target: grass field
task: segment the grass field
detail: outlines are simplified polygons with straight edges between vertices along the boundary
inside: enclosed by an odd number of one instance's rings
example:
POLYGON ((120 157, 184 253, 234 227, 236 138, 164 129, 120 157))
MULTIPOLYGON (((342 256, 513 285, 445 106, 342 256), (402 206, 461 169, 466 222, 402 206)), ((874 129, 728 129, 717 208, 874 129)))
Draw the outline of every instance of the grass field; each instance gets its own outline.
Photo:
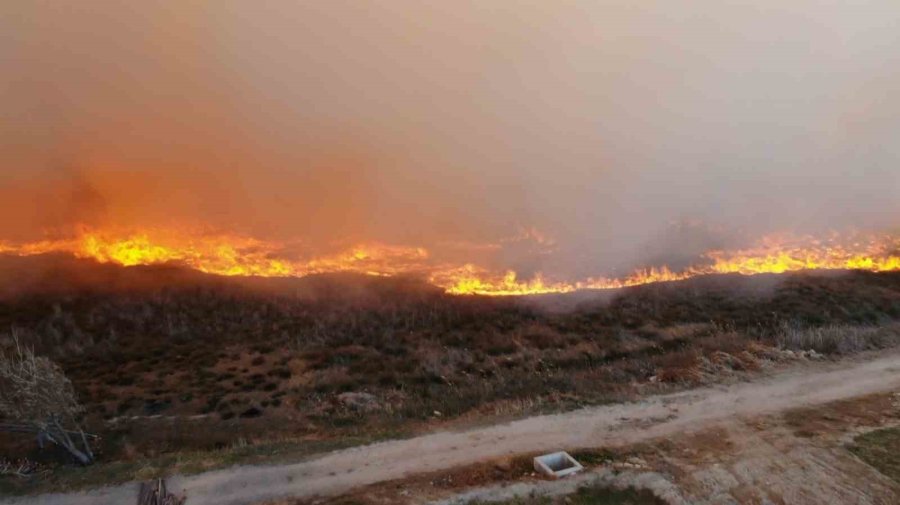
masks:
MULTIPOLYGON (((208 276, 171 267, 125 268, 71 261, 42 266, 47 278, 34 274, 28 258, 2 258, 0 278, 21 288, 0 297, 0 347, 11 345, 11 333, 62 365, 87 409, 86 427, 99 436, 97 474, 112 480, 261 459, 254 455, 283 442, 298 457, 315 447, 328 447, 430 429, 445 423, 461 423, 568 409, 703 383, 730 374, 756 370, 763 362, 782 359, 775 347, 839 354, 894 345, 899 332, 893 322, 900 317, 900 274, 840 273, 750 277, 724 276, 630 288, 622 291, 519 299, 451 296, 411 279, 340 276, 300 279, 233 279, 208 276)), ((37 450, 33 439, 0 435, 0 457, 28 457, 54 468, 66 462, 58 453, 37 450)), ((79 478, 58 477, 56 488, 78 485, 79 478)))

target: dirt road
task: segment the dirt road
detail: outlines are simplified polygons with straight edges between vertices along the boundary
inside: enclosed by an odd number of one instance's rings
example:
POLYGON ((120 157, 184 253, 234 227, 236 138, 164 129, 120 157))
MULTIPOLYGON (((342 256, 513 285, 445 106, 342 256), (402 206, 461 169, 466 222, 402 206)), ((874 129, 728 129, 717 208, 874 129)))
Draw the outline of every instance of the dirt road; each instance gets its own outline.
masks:
MULTIPOLYGON (((810 363, 746 383, 699 389, 676 394, 654 397, 633 403, 590 408, 563 414, 533 417, 510 423, 460 432, 440 432, 411 439, 385 442, 336 452, 300 463, 277 466, 242 466, 191 476, 174 478, 170 481, 172 489, 185 489, 189 505, 237 505, 290 496, 308 496, 334 494, 362 485, 518 453, 568 448, 625 445, 661 436, 694 431, 723 420, 776 412, 800 406, 817 404, 900 388, 900 352, 892 351, 879 356, 834 363, 810 363)), ((130 484, 80 493, 35 496, 1 501, 18 505, 119 505, 133 503, 137 485, 130 484)))

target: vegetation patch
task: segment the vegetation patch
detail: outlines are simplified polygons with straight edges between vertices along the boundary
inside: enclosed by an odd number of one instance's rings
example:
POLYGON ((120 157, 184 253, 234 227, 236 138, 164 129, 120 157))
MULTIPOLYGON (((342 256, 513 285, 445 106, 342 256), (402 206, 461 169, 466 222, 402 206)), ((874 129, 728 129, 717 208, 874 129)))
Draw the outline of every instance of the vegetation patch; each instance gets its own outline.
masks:
POLYGON ((856 437, 848 449, 864 461, 895 481, 900 482, 900 427, 892 427, 873 431, 856 437))
POLYGON ((615 489, 597 485, 581 488, 575 493, 570 495, 557 497, 537 497, 517 498, 501 502, 473 502, 473 504, 484 505, 597 505, 664 505, 665 503, 646 490, 626 489, 615 489))

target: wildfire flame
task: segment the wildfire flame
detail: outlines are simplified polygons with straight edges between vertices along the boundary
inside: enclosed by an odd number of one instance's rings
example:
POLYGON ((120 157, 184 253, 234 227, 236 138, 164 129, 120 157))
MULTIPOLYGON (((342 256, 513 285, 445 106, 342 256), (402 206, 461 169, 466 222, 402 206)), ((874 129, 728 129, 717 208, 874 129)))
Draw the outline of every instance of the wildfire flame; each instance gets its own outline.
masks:
POLYGON ((763 238, 756 247, 734 251, 718 250, 706 252, 696 265, 676 271, 664 266, 641 269, 624 276, 590 278, 574 282, 552 281, 539 274, 530 279, 520 279, 514 271, 497 272, 472 264, 457 265, 435 263, 427 249, 374 243, 355 245, 335 254, 298 260, 289 258, 289 245, 228 234, 193 234, 155 230, 125 233, 108 231, 84 230, 76 238, 22 243, 0 242, 0 254, 27 255, 61 252, 102 262, 131 266, 175 262, 206 273, 230 276, 304 276, 317 273, 348 272, 385 276, 414 273, 426 276, 430 282, 452 294, 521 295, 570 292, 582 289, 612 289, 658 282, 681 280, 702 275, 732 273, 748 275, 813 270, 857 269, 878 272, 900 270, 900 239, 887 236, 875 236, 849 242, 836 236, 823 240, 805 237, 774 236, 763 238))

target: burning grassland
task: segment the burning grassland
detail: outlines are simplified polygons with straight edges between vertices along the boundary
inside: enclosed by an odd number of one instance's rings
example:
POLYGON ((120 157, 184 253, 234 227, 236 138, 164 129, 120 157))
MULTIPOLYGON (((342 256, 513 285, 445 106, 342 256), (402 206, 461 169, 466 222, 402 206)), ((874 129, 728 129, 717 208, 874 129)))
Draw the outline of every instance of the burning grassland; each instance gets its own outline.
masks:
MULTIPOLYGON (((849 239, 769 238, 750 248, 706 252, 695 266, 650 268, 622 277, 565 282, 537 274, 521 280, 515 272, 447 261, 441 250, 374 243, 336 248, 330 254, 313 254, 299 245, 228 234, 193 234, 156 230, 122 233, 86 229, 68 240, 2 244, 0 259, 0 349, 9 344, 12 333, 61 365, 86 409, 86 423, 102 436, 97 451, 105 461, 138 463, 152 458, 179 459, 185 450, 201 456, 245 440, 253 454, 279 440, 291 440, 300 453, 348 440, 369 441, 447 423, 468 423, 608 402, 755 373, 769 363, 886 348, 900 343, 900 276, 896 240, 885 236, 849 239), (514 295, 556 293, 555 297, 457 296, 468 294, 514 295)), ((0 450, 53 465, 61 459, 33 449, 32 443, 0 438, 0 450)), ((553 241, 529 232, 525 240, 539 241, 549 254, 554 250, 553 241)), ((464 245, 466 249, 495 250, 503 244, 464 245)))
MULTIPOLYGON (((863 270, 877 272, 900 270, 900 239, 890 235, 832 235, 824 239, 806 236, 768 235, 747 248, 710 250, 700 255, 693 264, 679 268, 662 265, 642 267, 622 276, 591 277, 571 281, 556 279, 539 272, 523 279, 516 271, 502 268, 490 268, 472 263, 447 261, 439 252, 427 248, 372 242, 340 247, 330 254, 312 254, 297 244, 262 240, 246 236, 220 233, 216 234, 154 229, 136 231, 84 229, 69 239, 14 243, 0 241, 0 253, 23 256, 60 252, 100 262, 128 266, 175 263, 206 273, 228 276, 301 277, 314 274, 348 272, 376 276, 412 275, 422 277, 451 294, 522 295, 569 292, 587 289, 613 289, 661 282, 682 280, 703 275, 736 273, 746 275, 793 272, 807 270, 863 270)), ((502 244, 480 244, 479 249, 498 249, 502 244)), ((538 234, 541 244, 549 242, 538 234)), ((538 232, 530 232, 529 240, 538 232)))
MULTIPOLYGON (((532 299, 455 296, 438 290, 405 285, 397 278, 358 276, 348 280, 331 276, 271 280, 283 290, 248 289, 246 280, 201 274, 182 268, 185 278, 131 291, 76 290, 0 300, 0 328, 14 328, 22 341, 61 364, 87 411, 86 425, 101 436, 97 457, 138 471, 149 458, 177 462, 186 450, 208 465, 230 464, 235 449, 254 462, 254 453, 274 457, 271 443, 290 439, 301 454, 351 440, 364 441, 423 429, 574 408, 743 376, 782 360, 808 359, 810 345, 826 356, 892 346, 900 339, 893 321, 900 319, 900 274, 857 272, 831 275, 805 274, 708 277, 634 287, 599 295, 567 311, 547 311, 532 299), (303 285, 317 283, 318 296, 297 296, 303 285)), ((129 268, 70 260, 79 267, 127 273, 132 286, 175 269, 129 268)), ((33 440, 0 439, 4 453, 54 464, 55 455, 35 450, 33 440)), ((5 258, 21 267, 36 258, 5 258)), ((9 344, 9 334, 0 333, 0 346, 9 344)), ((147 478, 135 472, 118 478, 147 478)))

